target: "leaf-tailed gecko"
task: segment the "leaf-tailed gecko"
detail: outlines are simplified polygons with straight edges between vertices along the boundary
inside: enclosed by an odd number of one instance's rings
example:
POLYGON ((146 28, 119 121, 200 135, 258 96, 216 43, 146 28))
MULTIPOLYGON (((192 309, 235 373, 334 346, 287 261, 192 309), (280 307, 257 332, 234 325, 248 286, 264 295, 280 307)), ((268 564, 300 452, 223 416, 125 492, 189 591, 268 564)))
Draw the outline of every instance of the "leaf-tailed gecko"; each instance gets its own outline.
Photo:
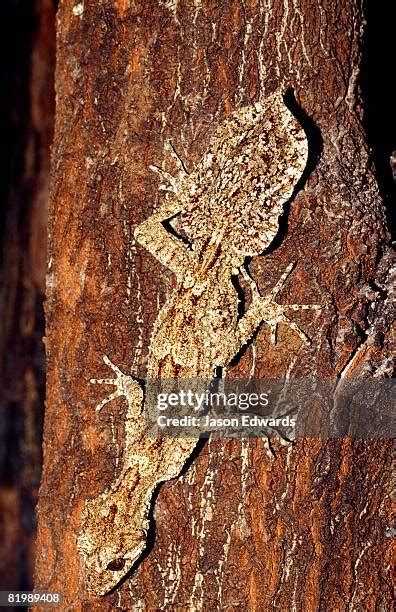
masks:
MULTIPOLYGON (((238 319, 238 298, 231 279, 243 269, 246 258, 260 254, 269 246, 278 232, 280 216, 306 166, 308 150, 306 135, 284 103, 278 92, 262 102, 234 111, 220 124, 211 140, 207 152, 189 175, 179 159, 179 174, 177 178, 156 167, 150 167, 160 174, 166 194, 160 208, 135 229, 135 239, 176 275, 177 285, 157 317, 150 340, 147 375, 148 379, 193 378, 212 378, 217 367, 225 367, 253 335, 263 321, 270 327, 271 342, 275 342, 278 323, 289 326, 305 343, 309 343, 307 336, 285 313, 301 309, 320 309, 317 305, 281 305, 275 301, 293 267, 288 266, 273 289, 265 297, 253 290, 252 302, 246 313, 238 319), (164 221, 174 219, 191 245, 166 228, 164 221)), ((142 388, 134 378, 123 373, 105 356, 105 362, 115 373, 115 378, 90 381, 117 387, 115 391, 97 406, 98 411, 108 402, 118 397, 124 397, 128 405, 125 426, 124 458, 121 472, 110 488, 97 497, 86 501, 82 512, 78 546, 84 560, 87 588, 95 594, 104 594, 115 587, 140 557, 146 546, 150 504, 157 485, 177 476, 196 445, 198 438, 153 437, 149 435, 142 388)))

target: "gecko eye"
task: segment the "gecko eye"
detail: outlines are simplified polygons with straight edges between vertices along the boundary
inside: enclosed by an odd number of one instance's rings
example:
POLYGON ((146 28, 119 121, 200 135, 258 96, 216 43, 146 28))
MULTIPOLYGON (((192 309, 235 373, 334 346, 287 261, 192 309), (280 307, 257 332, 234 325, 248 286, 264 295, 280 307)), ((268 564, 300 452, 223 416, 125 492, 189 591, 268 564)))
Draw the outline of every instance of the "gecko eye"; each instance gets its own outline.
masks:
POLYGON ((125 564, 125 559, 121 558, 117 558, 112 561, 108 564, 106 569, 112 571, 118 571, 122 570, 125 564))

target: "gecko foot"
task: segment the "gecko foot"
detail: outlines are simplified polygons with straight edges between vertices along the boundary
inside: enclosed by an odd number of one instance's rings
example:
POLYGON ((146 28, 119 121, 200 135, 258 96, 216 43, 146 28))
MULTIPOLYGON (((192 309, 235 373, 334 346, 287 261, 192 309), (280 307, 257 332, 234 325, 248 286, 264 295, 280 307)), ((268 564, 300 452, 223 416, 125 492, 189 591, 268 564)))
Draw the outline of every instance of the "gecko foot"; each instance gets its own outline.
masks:
POLYGON ((168 138, 164 144, 164 149, 170 152, 171 155, 175 162, 179 172, 179 180, 184 178, 188 176, 189 174, 185 165, 181 158, 177 152, 172 142, 168 138))
POLYGON ((176 164, 178 171, 177 177, 174 176, 158 166, 154 165, 149 165, 149 169, 159 175, 160 179, 163 181, 159 187, 159 191, 171 192, 177 195, 181 189, 181 183, 188 175, 187 169, 178 154, 170 140, 165 140, 165 150, 169 151, 176 164))
POLYGON ((270 326, 271 340, 271 344, 276 344, 277 338, 277 330, 279 323, 283 323, 295 331, 302 341, 307 345, 311 344, 310 338, 302 331, 300 327, 285 314, 285 311, 290 310, 294 311, 303 310, 312 310, 317 311, 322 309, 322 305, 312 304, 288 304, 282 305, 275 302, 275 299, 282 289, 296 262, 292 262, 287 267, 276 284, 267 296, 259 298, 261 302, 262 314, 262 319, 270 326))
POLYGON ((177 194, 180 189, 180 185, 178 179, 173 176, 169 173, 161 168, 155 165, 150 165, 149 169, 159 175, 159 176, 163 182, 159 186, 159 191, 163 191, 170 192, 177 194))
POLYGON ((112 369, 117 376, 113 379, 108 378, 104 379, 90 379, 90 384, 104 384, 116 386, 116 390, 98 404, 95 409, 98 412, 109 402, 119 397, 125 397, 129 406, 141 406, 143 398, 143 392, 139 384, 130 376, 125 374, 104 354, 103 359, 104 363, 112 369))

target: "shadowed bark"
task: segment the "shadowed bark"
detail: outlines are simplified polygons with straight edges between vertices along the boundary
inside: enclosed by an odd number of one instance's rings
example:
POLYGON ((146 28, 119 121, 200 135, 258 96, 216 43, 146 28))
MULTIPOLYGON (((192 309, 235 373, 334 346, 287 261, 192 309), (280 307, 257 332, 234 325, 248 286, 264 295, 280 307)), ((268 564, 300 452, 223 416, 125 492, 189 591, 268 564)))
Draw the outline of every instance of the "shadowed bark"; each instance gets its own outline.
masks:
POLYGON ((97 415, 93 409, 107 391, 89 385, 89 378, 110 375, 101 357, 106 353, 122 370, 144 379, 150 334, 158 311, 172 287, 172 276, 133 240, 133 230, 158 204, 157 179, 148 169, 149 164, 162 165, 165 139, 169 138, 189 169, 201 157, 216 126, 230 112, 278 89, 294 91, 296 110, 311 140, 307 181, 286 212, 279 235, 269 253, 253 260, 249 267, 262 292, 272 288, 290 261, 298 263, 279 299, 283 303, 318 303, 327 305, 314 322, 307 313, 295 315, 314 343, 307 349, 290 329, 281 326, 277 346, 271 346, 268 327, 262 326, 254 342, 229 372, 230 376, 335 378, 343 373, 350 377, 389 375, 390 341, 387 280, 389 261, 385 216, 362 124, 362 101, 357 90, 364 19, 358 0, 310 0, 158 2, 126 0, 78 3, 62 0, 58 16, 57 105, 50 209, 47 326, 48 388, 44 446, 44 475, 40 492, 36 587, 62 592, 70 609, 202 610, 390 610, 389 550, 385 536, 389 518, 389 443, 381 440, 300 440, 289 450, 274 440, 275 459, 269 458, 263 440, 208 440, 181 477, 161 487, 154 507, 155 529, 146 559, 113 594, 96 599, 85 594, 83 567, 75 544, 84 500, 99 495, 113 481, 122 461, 124 401, 118 399, 97 415))
POLYGON ((1 320, 0 343, 0 589, 31 589, 34 563, 34 544, 36 524, 34 509, 36 503, 41 472, 42 452, 41 442, 44 405, 44 350, 42 339, 44 332, 43 302, 45 289, 47 203, 49 176, 50 148, 54 116, 54 99, 53 78, 55 55, 55 9, 52 0, 37 0, 33 2, 12 2, 8 0, 2 3, 1 48, 1 142, 0 146, 1 166, 0 190, 1 206, 0 316, 1 320))

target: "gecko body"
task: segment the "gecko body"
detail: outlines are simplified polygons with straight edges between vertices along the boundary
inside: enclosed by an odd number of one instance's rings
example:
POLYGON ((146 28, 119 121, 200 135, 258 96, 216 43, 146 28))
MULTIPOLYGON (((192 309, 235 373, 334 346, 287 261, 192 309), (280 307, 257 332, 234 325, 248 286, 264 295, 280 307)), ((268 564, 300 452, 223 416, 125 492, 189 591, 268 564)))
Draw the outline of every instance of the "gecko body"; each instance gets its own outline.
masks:
MULTIPOLYGON (((305 133, 285 105, 280 94, 274 94, 262 103, 240 109, 230 114, 218 128, 211 140, 207 151, 192 173, 188 175, 181 162, 177 179, 159 168, 152 167, 161 177, 165 194, 161 207, 136 228, 135 239, 176 275, 176 288, 158 314, 150 340, 147 379, 211 379, 217 367, 225 367, 252 336, 263 321, 269 325, 272 343, 276 341, 276 330, 279 323, 287 324, 308 344, 308 337, 286 314, 287 309, 319 309, 316 305, 280 305, 275 300, 294 264, 288 266, 273 289, 265 297, 253 289, 251 305, 242 317, 238 317, 238 298, 231 278, 241 270, 247 257, 260 254, 269 246, 278 232, 280 216, 306 165, 308 149, 305 133), (182 240, 164 225, 170 222, 187 240, 182 240)), ((96 407, 98 411, 113 398, 124 397, 128 405, 125 423, 125 446, 122 470, 109 489, 97 497, 86 501, 82 513, 78 547, 84 561, 88 590, 101 595, 114 588, 141 556, 146 546, 149 510, 154 491, 159 483, 177 476, 196 445, 199 437, 187 438, 157 437, 150 435, 142 388, 132 377, 123 373, 105 356, 105 363, 116 373, 113 379, 92 379, 94 383, 114 385, 116 390, 96 407)))

